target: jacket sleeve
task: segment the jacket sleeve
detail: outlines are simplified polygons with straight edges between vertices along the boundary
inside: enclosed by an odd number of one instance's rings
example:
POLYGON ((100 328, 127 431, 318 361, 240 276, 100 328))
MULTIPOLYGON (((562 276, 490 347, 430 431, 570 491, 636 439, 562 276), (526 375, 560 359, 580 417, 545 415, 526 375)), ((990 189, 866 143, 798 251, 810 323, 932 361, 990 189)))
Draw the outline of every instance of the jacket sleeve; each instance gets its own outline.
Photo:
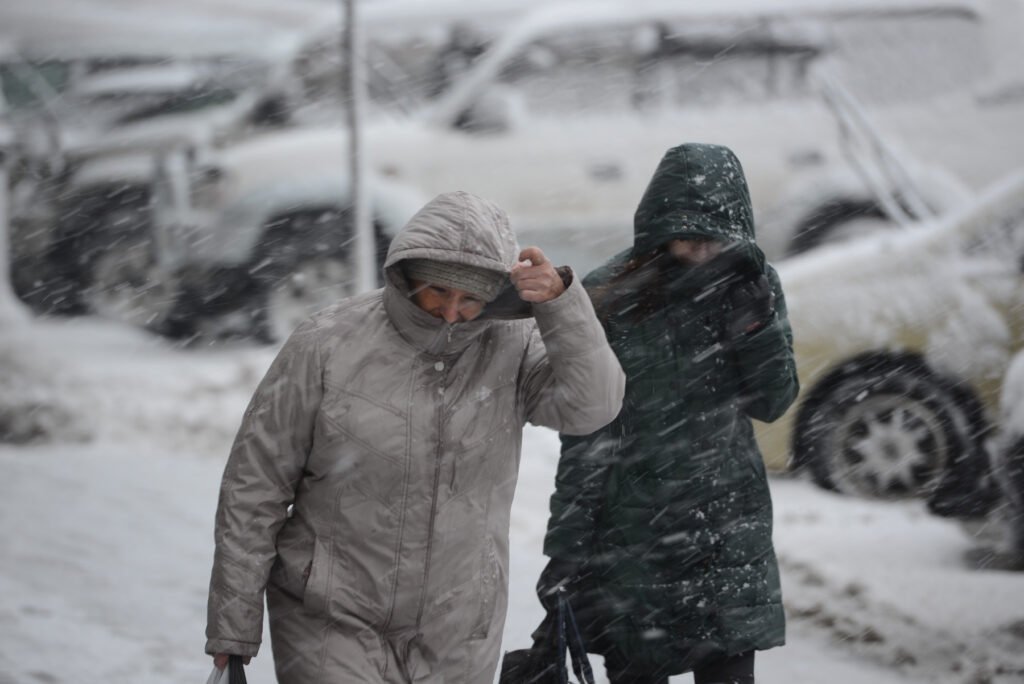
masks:
POLYGON ((257 389, 245 413, 226 465, 220 489, 215 528, 215 553, 209 591, 205 652, 255 656, 260 645, 263 625, 263 595, 276 554, 276 536, 284 522, 311 447, 314 422, 322 396, 322 366, 315 324, 312 320, 300 326, 284 345, 257 389))
POLYGON ((605 495, 605 484, 619 444, 619 420, 615 420, 609 426, 590 435, 582 436, 561 435, 562 448, 557 470, 555 488, 550 501, 550 514, 542 551, 549 557, 583 564, 593 557, 594 533, 605 495))
POLYGON ((771 322, 760 330, 734 344, 734 352, 739 370, 741 391, 745 413, 751 418, 765 422, 771 422, 782 416, 796 398, 799 388, 793 349, 793 337, 787 314, 787 309, 779 278, 774 268, 767 264, 766 272, 775 294, 775 315, 771 322))
POLYGON ((617 358, 608 344, 589 297, 575 276, 565 291, 554 300, 533 305, 536 324, 527 343, 522 364, 519 389, 521 405, 525 407, 525 419, 537 425, 546 426, 567 434, 586 435, 611 422, 620 411, 626 379, 617 358))

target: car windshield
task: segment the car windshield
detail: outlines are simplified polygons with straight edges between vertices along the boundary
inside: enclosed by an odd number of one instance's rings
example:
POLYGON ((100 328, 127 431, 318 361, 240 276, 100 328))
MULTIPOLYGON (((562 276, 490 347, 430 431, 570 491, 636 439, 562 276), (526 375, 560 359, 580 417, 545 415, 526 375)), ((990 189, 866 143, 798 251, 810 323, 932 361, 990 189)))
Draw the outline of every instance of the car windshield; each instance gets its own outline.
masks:
POLYGON ((735 23, 703 26, 681 23, 657 22, 624 27, 590 27, 576 31, 547 35, 530 42, 503 66, 497 81, 519 93, 530 112, 553 113, 583 110, 615 111, 684 105, 689 106, 713 105, 733 101, 746 101, 801 96, 806 92, 808 65, 821 51, 812 41, 776 34, 756 25, 735 23))
POLYGON ((14 61, 0 65, 0 83, 2 83, 3 95, 9 107, 14 110, 34 108, 42 105, 47 96, 63 91, 70 81, 71 67, 68 62, 57 60, 39 62, 26 62, 14 61))
MULTIPOLYGON (((376 112, 410 113, 443 94, 467 72, 487 51, 490 41, 480 35, 466 31, 454 31, 452 35, 430 31, 372 35, 366 45, 365 69, 369 104, 376 112)), ((296 72, 308 101, 336 105, 347 100, 343 59, 333 38, 329 41, 317 42, 306 47, 296 61, 296 72)), ((327 113, 333 119, 338 115, 332 110, 327 113)))

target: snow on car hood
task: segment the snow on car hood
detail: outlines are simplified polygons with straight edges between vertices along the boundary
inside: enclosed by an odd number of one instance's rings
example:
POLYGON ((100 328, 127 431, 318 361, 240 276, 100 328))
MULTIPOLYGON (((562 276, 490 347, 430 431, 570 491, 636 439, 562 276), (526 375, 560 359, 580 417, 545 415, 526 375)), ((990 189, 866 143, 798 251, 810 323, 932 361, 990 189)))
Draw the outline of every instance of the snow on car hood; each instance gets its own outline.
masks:
POLYGON ((869 348, 900 348, 902 340, 919 340, 931 363, 941 369, 979 377, 1000 377, 1011 354, 1012 328, 1005 312, 1021 316, 1020 299, 1024 285, 1019 269, 1021 224, 1024 220, 1024 172, 1005 179, 965 209, 933 223, 870 235, 854 241, 829 245, 777 265, 787 298, 797 354, 810 354, 812 349, 831 348, 837 352, 821 359, 821 366, 869 348), (999 229, 1009 221, 1018 229, 999 229), (1016 239, 1018 244, 999 244, 1016 239))

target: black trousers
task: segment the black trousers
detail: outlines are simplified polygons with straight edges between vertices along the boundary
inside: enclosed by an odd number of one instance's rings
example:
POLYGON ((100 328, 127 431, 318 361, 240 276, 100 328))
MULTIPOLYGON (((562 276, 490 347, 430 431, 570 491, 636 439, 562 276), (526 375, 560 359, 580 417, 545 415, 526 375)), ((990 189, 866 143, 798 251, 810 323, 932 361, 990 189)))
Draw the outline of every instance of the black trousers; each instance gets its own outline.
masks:
MULTIPOLYGON (((694 684, 754 684, 754 650, 745 653, 724 658, 694 670, 694 684)), ((668 675, 646 671, 641 672, 631 667, 629 663, 618 662, 606 657, 605 666, 609 684, 668 684, 668 675)))

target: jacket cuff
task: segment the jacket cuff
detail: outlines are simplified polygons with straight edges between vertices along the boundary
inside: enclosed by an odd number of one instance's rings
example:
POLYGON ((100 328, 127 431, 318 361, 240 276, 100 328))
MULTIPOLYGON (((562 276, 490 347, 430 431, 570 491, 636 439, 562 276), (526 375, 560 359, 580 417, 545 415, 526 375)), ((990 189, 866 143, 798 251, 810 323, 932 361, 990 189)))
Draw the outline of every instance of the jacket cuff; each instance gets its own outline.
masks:
POLYGON ((216 639, 212 638, 207 640, 205 648, 205 653, 209 655, 214 655, 221 653, 243 656, 256 656, 260 646, 259 642, 254 643, 237 641, 225 639, 216 639))

